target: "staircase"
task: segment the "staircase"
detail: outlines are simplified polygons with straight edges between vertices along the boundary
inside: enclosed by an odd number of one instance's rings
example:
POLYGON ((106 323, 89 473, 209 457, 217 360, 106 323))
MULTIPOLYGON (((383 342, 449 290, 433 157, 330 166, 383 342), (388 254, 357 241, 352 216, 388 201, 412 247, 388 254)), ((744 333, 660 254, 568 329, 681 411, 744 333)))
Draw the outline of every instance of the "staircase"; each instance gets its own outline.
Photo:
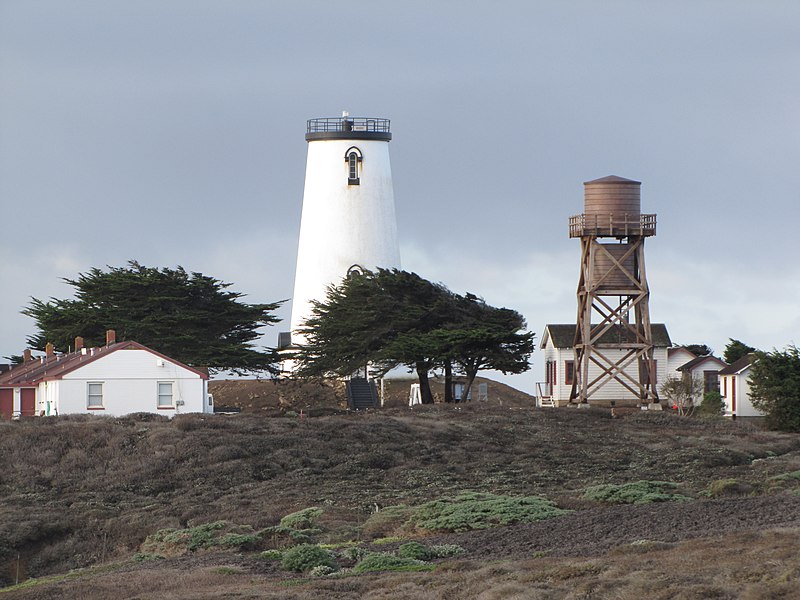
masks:
POLYGON ((346 382, 346 387, 348 407, 352 410, 361 410, 371 408, 376 408, 379 406, 376 388, 374 381, 368 381, 363 378, 352 378, 346 382))

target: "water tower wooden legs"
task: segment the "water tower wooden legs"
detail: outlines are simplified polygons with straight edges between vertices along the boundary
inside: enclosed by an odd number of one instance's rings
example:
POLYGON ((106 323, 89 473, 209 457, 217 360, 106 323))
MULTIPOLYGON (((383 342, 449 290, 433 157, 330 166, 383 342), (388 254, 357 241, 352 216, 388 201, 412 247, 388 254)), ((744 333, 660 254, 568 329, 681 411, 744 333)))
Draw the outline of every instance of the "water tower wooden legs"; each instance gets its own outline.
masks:
POLYGON ((658 403, 658 397, 655 382, 654 350, 649 311, 649 294, 644 265, 644 237, 628 237, 624 245, 600 243, 594 236, 581 237, 581 268, 577 295, 578 303, 577 324, 574 344, 575 358, 570 404, 586 404, 599 391, 612 382, 617 382, 613 390, 607 388, 602 396, 606 400, 625 400, 611 395, 620 394, 644 403, 658 403), (592 323, 593 315, 597 315, 596 323, 592 323))

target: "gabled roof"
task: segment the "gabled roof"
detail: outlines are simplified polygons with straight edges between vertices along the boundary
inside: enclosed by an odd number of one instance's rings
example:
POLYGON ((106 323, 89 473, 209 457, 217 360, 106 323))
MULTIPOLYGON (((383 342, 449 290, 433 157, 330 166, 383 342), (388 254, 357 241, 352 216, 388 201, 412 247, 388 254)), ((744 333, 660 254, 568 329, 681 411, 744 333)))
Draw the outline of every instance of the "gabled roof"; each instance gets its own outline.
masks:
MULTIPOLYGON (((577 324, 549 324, 545 326, 545 330, 540 347, 544 347, 550 338, 554 347, 559 348, 573 348, 577 324)), ((600 339, 600 343, 619 343, 621 340, 627 342, 633 340, 629 330, 619 325, 615 325, 600 339)), ((671 342, 665 324, 652 323, 651 330, 654 346, 663 347, 671 347, 671 342)))
POLYGON ((60 379, 64 375, 119 350, 130 349, 144 350, 195 373, 204 379, 208 379, 208 373, 189 366, 134 341, 124 341, 97 348, 86 348, 71 353, 46 356, 28 361, 15 366, 9 371, 0 375, 0 386, 6 387, 17 386, 22 387, 35 385, 44 380, 60 379))
POLYGON ((692 352, 684 346, 674 346, 667 349, 669 357, 670 356, 679 352, 682 351, 696 358, 698 356, 692 352))
POLYGON ((755 361, 755 354, 751 353, 742 357, 730 365, 719 372, 719 375, 732 375, 739 374, 750 366, 755 361))
POLYGON ((724 361, 712 355, 706 355, 704 356, 697 357, 677 368, 678 371, 691 371, 705 362, 710 361, 714 363, 718 368, 722 369, 728 366, 724 361))

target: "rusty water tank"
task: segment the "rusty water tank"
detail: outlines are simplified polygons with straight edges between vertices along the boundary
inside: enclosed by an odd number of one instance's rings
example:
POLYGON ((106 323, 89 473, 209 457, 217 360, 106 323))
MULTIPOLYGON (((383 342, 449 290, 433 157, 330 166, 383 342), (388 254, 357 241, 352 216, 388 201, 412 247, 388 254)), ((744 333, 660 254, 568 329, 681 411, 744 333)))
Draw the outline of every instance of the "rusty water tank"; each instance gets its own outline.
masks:
POLYGON ((600 291, 623 290, 629 290, 636 287, 640 276, 636 269, 635 252, 629 252, 631 245, 626 243, 618 244, 597 244, 592 250, 592 276, 595 281, 587 282, 590 288, 600 291), (616 264, 621 263, 622 268, 616 264))
POLYGON ((584 218, 586 227, 595 230, 599 236, 623 236, 637 231, 640 227, 641 203, 640 196, 641 182, 636 181, 612 175, 591 181, 584 182, 585 192, 584 218))

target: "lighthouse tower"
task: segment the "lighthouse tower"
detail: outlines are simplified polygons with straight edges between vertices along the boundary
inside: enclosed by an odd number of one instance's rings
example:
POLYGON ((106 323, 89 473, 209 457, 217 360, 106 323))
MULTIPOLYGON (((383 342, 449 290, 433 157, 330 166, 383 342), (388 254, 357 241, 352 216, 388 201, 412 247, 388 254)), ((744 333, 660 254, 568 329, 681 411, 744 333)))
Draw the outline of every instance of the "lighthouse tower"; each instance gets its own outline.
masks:
POLYGON ((325 299, 328 286, 338 285, 349 273, 379 268, 400 268, 392 179, 388 147, 391 136, 389 119, 356 117, 343 113, 342 117, 310 119, 307 123, 306 139, 308 148, 302 214, 292 307, 290 344, 303 344, 303 339, 297 332, 310 315, 312 301, 325 299))

